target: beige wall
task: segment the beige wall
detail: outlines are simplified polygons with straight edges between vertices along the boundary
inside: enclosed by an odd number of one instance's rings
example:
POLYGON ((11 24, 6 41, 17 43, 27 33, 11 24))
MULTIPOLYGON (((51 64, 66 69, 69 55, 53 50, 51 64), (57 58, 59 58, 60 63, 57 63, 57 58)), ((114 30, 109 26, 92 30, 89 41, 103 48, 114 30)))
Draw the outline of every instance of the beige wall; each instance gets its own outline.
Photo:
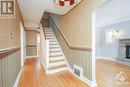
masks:
POLYGON ((67 14, 65 16, 51 15, 52 17, 55 21, 55 22, 59 27, 66 38, 72 47, 73 46, 84 47, 91 46, 92 44, 92 13, 95 7, 95 5, 96 7, 98 3, 99 4, 105 0, 83 0, 81 3, 67 14))
MULTIPOLYGON (((19 10, 17 3, 16 2, 16 7, 15 11, 16 9, 16 14, 15 18, 3 18, 5 19, 0 18, 0 50, 3 49, 19 46, 20 46, 20 21, 22 21, 22 17, 19 10), (14 37, 12 39, 11 37, 11 33, 12 33, 14 37)), ((20 72, 21 66, 20 50, 20 49, 17 50, 9 53, 5 52, 4 55, 4 57, 1 56, 2 54, 0 53, 0 87, 13 87, 13 85, 17 77, 19 72, 20 72)))
POLYGON ((26 53, 27 51, 26 55, 29 56, 37 56, 37 31, 31 30, 26 30, 26 41, 27 49, 26 53))
POLYGON ((3 48, 7 48, 17 46, 21 45, 20 44, 20 28, 19 30, 20 26, 20 21, 22 21, 22 15, 21 17, 20 12, 18 7, 16 4, 16 17, 14 18, 3 18, 5 19, 0 18, 0 49, 3 48), (11 36, 11 32, 14 36, 12 39, 11 36))
MULTIPOLYGON (((92 14, 97 6, 104 2, 106 0, 82 0, 82 2, 77 6, 73 9, 67 14, 63 16, 60 16, 52 14, 50 15, 56 24, 59 28, 63 35, 66 39, 70 45, 70 46, 75 47, 91 47, 92 45, 92 14)), ((63 41, 62 36, 58 33, 56 32, 59 31, 55 29, 58 28, 52 23, 50 23, 50 24, 55 32, 59 41, 63 51, 71 67, 75 64, 81 67, 83 67, 84 73, 84 75, 87 79, 95 81, 95 72, 93 70, 94 66, 93 68, 92 53, 93 52, 88 51, 76 50, 75 48, 75 50, 71 48, 67 45, 65 41, 63 41)))

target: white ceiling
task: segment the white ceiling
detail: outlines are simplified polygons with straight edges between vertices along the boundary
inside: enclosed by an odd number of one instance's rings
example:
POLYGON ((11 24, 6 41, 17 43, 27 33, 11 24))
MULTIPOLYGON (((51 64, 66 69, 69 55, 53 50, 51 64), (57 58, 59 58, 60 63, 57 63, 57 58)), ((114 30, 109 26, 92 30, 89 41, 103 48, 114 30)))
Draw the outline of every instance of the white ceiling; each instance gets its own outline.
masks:
POLYGON ((54 2, 54 0, 17 0, 20 8, 20 10, 22 14, 24 20, 25 26, 26 27, 32 27, 36 28, 39 27, 39 24, 44 12, 45 11, 56 14, 63 15, 67 13, 69 11, 76 5, 81 1, 82 0, 80 0, 75 4, 69 7, 61 7, 57 6, 54 2))
POLYGON ((97 26, 103 26, 108 25, 113 23, 122 22, 120 21, 130 20, 130 9, 129 11, 130 5, 130 0, 111 0, 101 8, 100 7, 96 14, 96 22, 97 26))

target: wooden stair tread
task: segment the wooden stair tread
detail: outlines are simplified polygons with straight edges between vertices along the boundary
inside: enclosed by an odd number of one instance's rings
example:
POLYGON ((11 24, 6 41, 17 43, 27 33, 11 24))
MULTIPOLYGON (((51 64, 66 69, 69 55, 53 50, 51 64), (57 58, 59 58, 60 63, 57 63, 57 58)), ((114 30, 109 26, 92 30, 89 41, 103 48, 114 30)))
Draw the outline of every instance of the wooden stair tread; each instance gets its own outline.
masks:
POLYGON ((45 32, 45 34, 53 34, 53 32, 45 32))
POLYGON ((53 34, 49 34, 45 33, 45 36, 55 36, 53 34))
POLYGON ((61 68, 69 66, 65 64, 62 65, 56 66, 48 68, 48 70, 51 70, 61 68))
POLYGON ((46 37, 46 39, 55 39, 55 37, 46 37))
POLYGON ((50 40, 52 41, 49 42, 58 42, 56 41, 50 40))
POLYGON ((50 43, 50 45, 59 45, 57 43, 53 44, 55 43, 50 43))
POLYGON ((59 59, 61 60, 50 60, 49 63, 61 62, 66 61, 63 59, 59 59))
POLYGON ((46 37, 46 39, 56 39, 54 38, 46 37))
POLYGON ((63 52, 60 50, 56 50, 50 51, 52 50, 48 51, 51 53, 58 52, 63 52))
POLYGON ((49 47, 50 49, 59 48, 58 46, 56 47, 49 47))

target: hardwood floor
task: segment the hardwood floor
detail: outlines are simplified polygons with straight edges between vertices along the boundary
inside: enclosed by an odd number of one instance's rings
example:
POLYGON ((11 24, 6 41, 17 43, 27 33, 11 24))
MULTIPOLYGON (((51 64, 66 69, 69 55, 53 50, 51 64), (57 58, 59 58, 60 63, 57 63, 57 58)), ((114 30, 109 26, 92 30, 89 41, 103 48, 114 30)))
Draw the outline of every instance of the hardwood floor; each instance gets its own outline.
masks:
POLYGON ((98 87, 130 87, 130 67, 120 64, 118 64, 115 62, 107 60, 98 59, 96 62, 97 62, 96 66, 97 68, 96 72, 97 70, 97 81, 98 87), (120 82, 119 80, 116 80, 117 75, 121 72, 123 72, 128 78, 128 80, 124 82, 120 82))
MULTIPOLYGON (((39 62, 35 59, 31 59, 27 60, 24 66, 23 71, 20 82, 18 87, 90 87, 78 79, 70 73, 66 71, 66 72, 59 73, 57 74, 47 75, 46 76, 45 71, 39 62)), ((107 60, 101 60, 101 59, 96 61, 97 75, 97 82, 98 86, 96 87, 130 87, 130 67, 124 65, 118 64, 115 62, 107 60), (120 82, 116 80, 117 74, 121 73, 119 72, 123 72, 125 73, 129 80, 123 83, 120 82)))
POLYGON ((48 75, 45 74, 45 71, 40 63, 35 59, 30 59, 28 60, 27 60, 24 66, 23 71, 20 82, 19 81, 19 86, 17 87, 89 87, 84 83, 82 82, 70 73, 66 71, 67 72, 62 73, 64 72, 56 74, 48 75))

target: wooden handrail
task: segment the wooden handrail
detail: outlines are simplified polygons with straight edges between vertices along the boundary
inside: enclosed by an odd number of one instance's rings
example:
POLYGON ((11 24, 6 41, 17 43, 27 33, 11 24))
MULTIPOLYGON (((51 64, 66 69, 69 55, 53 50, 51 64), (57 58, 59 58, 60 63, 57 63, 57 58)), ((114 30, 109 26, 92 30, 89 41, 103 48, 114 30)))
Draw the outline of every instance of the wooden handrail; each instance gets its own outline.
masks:
POLYGON ((18 47, 13 47, 4 49, 0 49, 0 59, 2 59, 7 56, 19 50, 20 48, 20 46, 16 46, 18 47))
POLYGON ((37 45, 26 45, 26 47, 37 47, 37 45))
POLYGON ((80 50, 89 51, 91 52, 92 51, 92 47, 87 46, 89 47, 83 47, 71 46, 67 39, 65 37, 62 33, 58 26, 57 25, 54 21, 52 17, 50 16, 49 15, 49 19, 51 19, 58 29, 58 30, 62 36, 63 38, 66 42, 68 46, 72 49, 80 50))

